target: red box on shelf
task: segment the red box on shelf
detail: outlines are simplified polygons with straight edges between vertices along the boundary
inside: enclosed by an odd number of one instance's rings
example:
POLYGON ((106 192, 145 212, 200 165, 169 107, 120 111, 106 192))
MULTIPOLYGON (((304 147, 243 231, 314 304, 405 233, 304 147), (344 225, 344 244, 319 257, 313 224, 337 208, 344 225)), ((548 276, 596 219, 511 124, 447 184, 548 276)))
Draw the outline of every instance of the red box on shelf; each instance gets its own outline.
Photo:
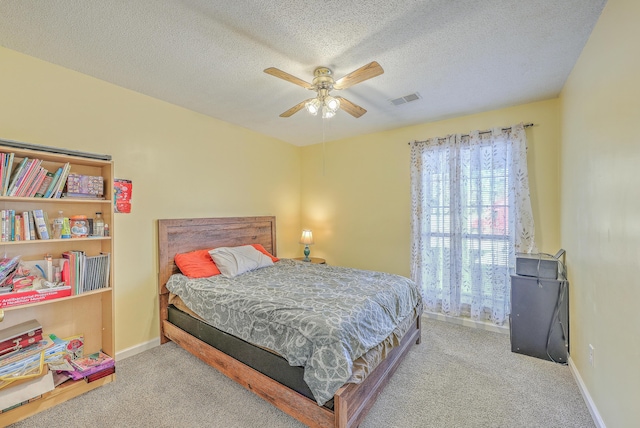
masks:
POLYGON ((33 290, 18 292, 11 292, 3 294, 0 294, 0 308, 3 308, 35 303, 48 300, 71 296, 71 286, 66 286, 64 287, 58 287, 53 289, 33 290))

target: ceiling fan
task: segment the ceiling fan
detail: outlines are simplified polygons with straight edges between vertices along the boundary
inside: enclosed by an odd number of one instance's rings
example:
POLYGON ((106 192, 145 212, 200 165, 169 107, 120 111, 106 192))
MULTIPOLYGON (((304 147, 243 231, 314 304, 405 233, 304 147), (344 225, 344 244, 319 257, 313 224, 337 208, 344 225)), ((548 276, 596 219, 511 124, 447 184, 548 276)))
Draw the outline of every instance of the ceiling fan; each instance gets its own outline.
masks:
POLYGON ((296 113, 304 108, 310 113, 314 115, 321 111, 323 119, 333 117, 340 108, 356 118, 366 113, 365 109, 342 97, 334 97, 330 95, 330 91, 346 89, 356 84, 384 73, 383 69, 377 62, 373 61, 337 80, 334 80, 332 70, 326 67, 316 67, 312 83, 307 82, 281 70, 273 67, 265 69, 264 72, 292 83, 317 92, 317 96, 303 101, 281 114, 280 117, 289 117, 296 113))

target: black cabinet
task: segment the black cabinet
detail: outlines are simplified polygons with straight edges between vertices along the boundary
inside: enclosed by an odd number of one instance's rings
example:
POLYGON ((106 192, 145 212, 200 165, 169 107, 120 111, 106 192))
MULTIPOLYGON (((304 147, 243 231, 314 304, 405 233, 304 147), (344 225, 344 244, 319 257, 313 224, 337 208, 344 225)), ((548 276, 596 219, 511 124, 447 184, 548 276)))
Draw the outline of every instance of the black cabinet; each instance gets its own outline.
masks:
POLYGON ((511 275, 511 306, 510 325, 511 351, 559 363, 566 364, 569 348, 569 313, 568 309, 569 291, 569 282, 563 279, 545 279, 516 275, 511 275))

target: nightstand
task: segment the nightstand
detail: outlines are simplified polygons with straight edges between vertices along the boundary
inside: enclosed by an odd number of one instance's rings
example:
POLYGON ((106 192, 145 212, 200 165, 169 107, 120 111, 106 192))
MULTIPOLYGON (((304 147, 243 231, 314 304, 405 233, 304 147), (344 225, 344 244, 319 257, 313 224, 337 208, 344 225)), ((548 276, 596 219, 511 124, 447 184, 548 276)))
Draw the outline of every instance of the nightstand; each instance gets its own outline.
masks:
MULTIPOLYGON (((310 257, 310 260, 312 260, 308 263, 317 264, 326 264, 326 260, 322 258, 314 257, 310 257)), ((293 259, 296 260, 302 261, 304 258, 305 257, 297 257, 293 259)))

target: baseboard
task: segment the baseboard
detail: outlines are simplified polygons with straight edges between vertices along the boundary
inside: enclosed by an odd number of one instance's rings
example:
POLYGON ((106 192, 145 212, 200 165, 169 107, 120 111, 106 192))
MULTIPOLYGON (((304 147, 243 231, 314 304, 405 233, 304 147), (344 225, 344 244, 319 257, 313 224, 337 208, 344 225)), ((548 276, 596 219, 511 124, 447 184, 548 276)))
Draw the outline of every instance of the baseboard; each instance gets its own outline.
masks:
POLYGON ((468 318, 463 318, 450 316, 439 313, 430 312, 425 310, 423 313, 423 317, 427 318, 434 319, 466 326, 469 327, 485 330, 505 334, 509 334, 510 332, 508 325, 500 326, 487 322, 473 320, 468 318))
POLYGON ((591 397, 581 377, 579 372, 573 362, 569 354, 568 360, 568 364, 576 382, 585 402, 595 424, 597 428, 607 428, 603 421, 598 411, 596 406, 591 397))
POLYGON ((116 352, 116 362, 121 360, 135 355, 160 345, 160 338, 157 338, 134 346, 118 352, 116 352))

